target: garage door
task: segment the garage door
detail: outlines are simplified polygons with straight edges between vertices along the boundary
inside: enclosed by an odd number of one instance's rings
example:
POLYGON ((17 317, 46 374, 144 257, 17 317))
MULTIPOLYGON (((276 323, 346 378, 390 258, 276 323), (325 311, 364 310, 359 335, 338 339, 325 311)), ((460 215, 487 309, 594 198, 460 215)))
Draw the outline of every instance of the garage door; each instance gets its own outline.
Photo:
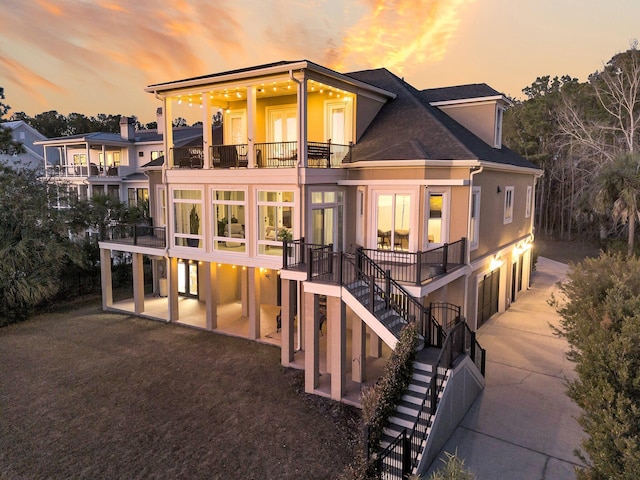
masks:
POLYGON ((495 270, 488 274, 484 275, 483 279, 479 283, 477 300, 478 298, 477 327, 479 327, 493 315, 498 312, 498 306, 500 275, 500 270, 495 270))

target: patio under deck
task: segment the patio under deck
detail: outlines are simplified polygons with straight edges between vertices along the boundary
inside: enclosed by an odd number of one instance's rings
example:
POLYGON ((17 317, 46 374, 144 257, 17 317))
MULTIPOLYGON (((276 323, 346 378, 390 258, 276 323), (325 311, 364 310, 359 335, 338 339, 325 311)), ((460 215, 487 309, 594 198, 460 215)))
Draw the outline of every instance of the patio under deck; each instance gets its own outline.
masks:
MULTIPOLYGON (((368 356, 366 360, 366 381, 362 384, 351 381, 352 369, 360 368, 359 361, 347 362, 345 393, 341 402, 361 408, 361 387, 372 386, 384 372, 385 366, 391 351, 383 342, 381 357, 368 356)), ((242 315, 242 306, 240 302, 218 305, 218 326, 212 332, 248 339, 249 327, 248 317, 242 315)), ((193 298, 179 297, 179 311, 180 319, 174 323, 184 326, 206 330, 206 320, 205 303, 193 298)), ((276 327, 276 316, 280 311, 280 307, 271 305, 262 305, 260 309, 260 337, 255 341, 276 346, 281 346, 281 334, 276 327)), ((331 375, 327 370, 327 325, 325 322, 320 339, 320 378, 319 385, 313 392, 317 395, 330 398, 331 386, 331 375)), ((145 309, 140 317, 168 322, 167 298, 150 295, 145 297, 145 309)), ((107 310, 134 314, 134 300, 130 298, 113 303, 107 310)), ((296 369, 304 369, 305 361, 305 351, 297 350, 294 354, 294 359, 290 366, 296 369)), ((347 336, 347 351, 351 352, 351 329, 348 321, 347 336)), ((370 335, 367 335, 367 352, 371 352, 370 335)), ((294 338, 297 338, 297 328, 294 326, 294 338)), ((348 315, 354 315, 351 311, 348 315)))

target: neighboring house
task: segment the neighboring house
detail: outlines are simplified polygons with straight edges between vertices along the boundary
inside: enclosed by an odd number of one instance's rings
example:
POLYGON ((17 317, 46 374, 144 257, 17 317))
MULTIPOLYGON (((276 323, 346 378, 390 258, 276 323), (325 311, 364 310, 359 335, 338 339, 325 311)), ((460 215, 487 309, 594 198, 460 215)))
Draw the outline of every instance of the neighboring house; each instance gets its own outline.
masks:
POLYGON ((34 143, 46 139, 46 137, 25 122, 23 120, 0 123, 0 127, 10 129, 13 140, 22 144, 25 150, 24 153, 11 155, 0 153, 0 162, 4 162, 10 166, 14 167, 36 169, 43 167, 44 157, 44 151, 42 146, 34 143))
MULTIPOLYGON (((87 199, 98 193, 112 196, 125 203, 134 204, 141 200, 148 200, 149 179, 144 173, 143 165, 159 158, 164 159, 164 143, 162 130, 134 130, 133 120, 127 117, 122 117, 120 123, 120 133, 95 132, 54 138, 38 141, 36 145, 43 150, 43 160, 45 176, 50 181, 57 182, 72 197, 87 199)), ((185 127, 173 130, 175 141, 185 143, 202 138, 202 128, 185 127)), ((58 207, 65 207, 67 195, 61 196, 58 207)), ((158 110, 158 118, 162 123, 162 111, 158 110)))
MULTIPOLYGON (((163 101, 166 161, 146 164, 152 214, 167 233, 101 241, 103 309, 122 311, 279 345, 282 365, 305 369, 305 391, 359 405, 361 387, 378 379, 382 360, 395 346, 399 329, 409 321, 419 321, 425 346, 440 347, 443 336, 463 317, 474 332, 493 314, 506 309, 530 283, 534 188, 540 170, 501 144, 502 111, 508 106, 508 98, 483 84, 419 91, 385 69, 342 74, 305 60, 276 63, 149 86, 145 90, 163 101), (108 259, 114 250, 133 253, 134 298, 114 303, 108 259), (184 146, 169 129, 173 111, 187 103, 202 113, 202 138, 184 146), (155 297, 144 296, 143 257, 152 259, 155 297), (212 113, 222 111, 222 138, 212 136, 212 113)), ((483 387, 483 380, 474 380, 473 392, 483 387)))

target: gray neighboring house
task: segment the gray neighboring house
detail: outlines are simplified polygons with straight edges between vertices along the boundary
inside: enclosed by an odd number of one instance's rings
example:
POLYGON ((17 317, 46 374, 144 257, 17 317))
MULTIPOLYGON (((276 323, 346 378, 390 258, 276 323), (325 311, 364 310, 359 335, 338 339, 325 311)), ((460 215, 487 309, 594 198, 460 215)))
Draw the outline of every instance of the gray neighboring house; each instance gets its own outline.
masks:
POLYGON ((41 145, 36 145, 33 143, 48 139, 35 129, 23 121, 2 122, 1 126, 10 130, 14 140, 22 144, 25 148, 25 152, 20 154, 8 154, 0 153, 0 161, 4 162, 13 167, 23 167, 35 169, 40 169, 44 168, 44 147, 41 145))

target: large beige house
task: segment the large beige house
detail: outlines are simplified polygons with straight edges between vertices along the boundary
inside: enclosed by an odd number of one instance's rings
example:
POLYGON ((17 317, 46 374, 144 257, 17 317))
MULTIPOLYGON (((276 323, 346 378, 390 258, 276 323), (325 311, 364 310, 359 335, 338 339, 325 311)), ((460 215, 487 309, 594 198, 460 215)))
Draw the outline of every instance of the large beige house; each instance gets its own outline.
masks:
MULTIPOLYGON (((507 309, 529 285, 535 182, 541 171, 501 144, 502 113, 509 103, 505 96, 482 84, 419 91, 384 68, 343 74, 309 61, 286 61, 148 86, 146 91, 162 101, 165 158, 145 166, 154 225, 165 230, 101 242, 103 307, 279 345, 282 365, 305 369, 305 391, 358 405, 361 386, 376 380, 403 324, 418 320, 425 346, 439 347, 436 337, 463 318, 474 332, 494 313, 507 309), (132 253, 134 286, 132 299, 114 300, 109 259, 116 250, 132 253), (171 122, 188 111, 203 123, 200 139, 185 146, 176 142, 171 122), (145 291, 143 262, 147 259, 153 266, 152 291, 145 291), (214 118, 222 120, 222 135, 214 139, 214 118)), ((481 375, 473 374, 475 390, 483 387, 481 375)))

